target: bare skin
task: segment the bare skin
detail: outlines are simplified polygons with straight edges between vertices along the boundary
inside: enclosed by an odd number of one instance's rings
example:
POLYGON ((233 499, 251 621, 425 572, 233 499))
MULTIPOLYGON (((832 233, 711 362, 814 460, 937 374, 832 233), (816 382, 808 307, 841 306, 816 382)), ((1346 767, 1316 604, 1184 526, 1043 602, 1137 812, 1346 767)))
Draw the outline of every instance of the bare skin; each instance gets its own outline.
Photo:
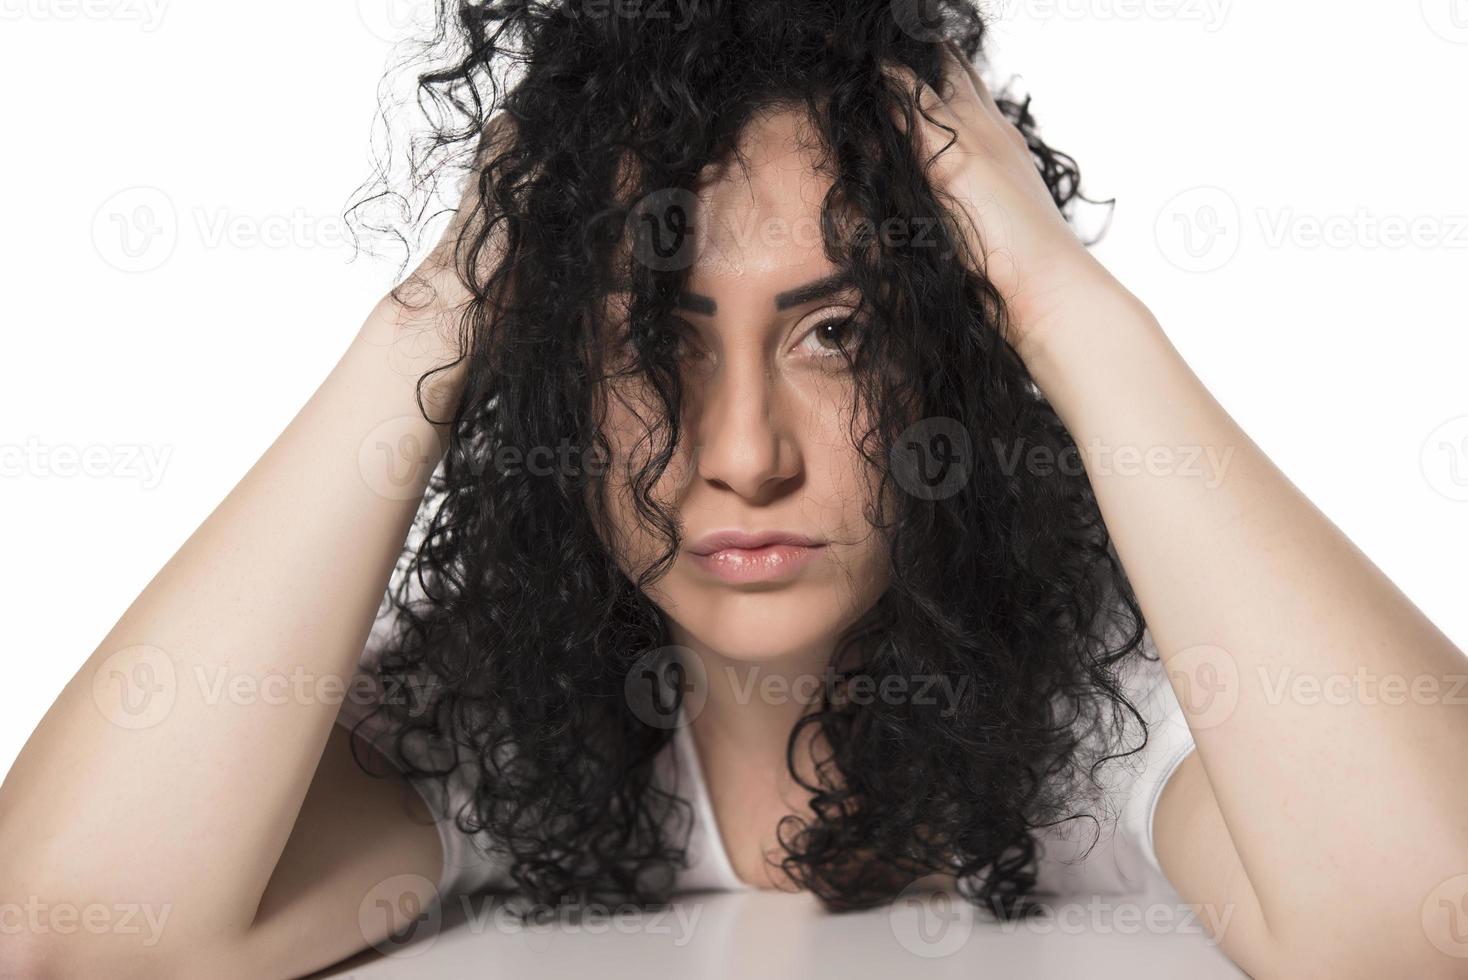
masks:
MULTIPOLYGON (((1451 695, 1467 664, 1463 653, 1292 483, 1226 412, 1174 348, 1153 313, 1055 221, 1023 147, 976 72, 951 50, 951 84, 924 99, 959 135, 958 152, 937 172, 972 219, 974 254, 985 255, 1016 319, 1016 348, 1078 445, 1174 452, 1200 446, 1229 459, 1226 478, 1180 466, 1137 473, 1089 452, 1082 455, 1106 524, 1130 578, 1198 747, 1167 784, 1154 817, 1157 854, 1169 879, 1193 905, 1235 911, 1220 946, 1252 976, 1462 976, 1463 959, 1452 913, 1468 900, 1468 783, 1444 764, 1468 745, 1468 707, 1451 695), (1337 691, 1331 699, 1276 693, 1293 677, 1337 691), (1393 678, 1420 694, 1386 696, 1362 678, 1393 678)), ((935 153, 947 136, 927 126, 928 145, 935 153)))
MULTIPOLYGON (((447 261, 447 246, 462 230, 457 221, 416 275, 435 285, 432 302, 418 289, 407 307, 387 296, 369 313, 337 364, 285 430, 128 608, 49 709, 0 788, 0 899, 43 909, 101 904, 141 909, 162 927, 145 931, 30 929, 6 938, 5 965, 29 976, 292 976, 322 968, 380 940, 405 923, 378 916, 379 927, 359 924, 359 907, 384 880, 404 883, 394 907, 430 900, 442 863, 437 831, 416 794, 400 780, 371 779, 350 755, 347 730, 333 722, 446 433, 425 419, 414 400, 418 376, 455 358, 454 316, 465 298, 447 261), (119 676, 154 682, 172 665, 171 699, 147 725, 138 727, 110 680, 119 676), (298 671, 311 680, 310 696, 265 697, 266 692, 298 671), (374 450, 383 442, 424 448, 412 470, 374 450), (219 680, 260 683, 259 697, 219 697, 219 680)), ((458 368, 440 374, 426 393, 433 418, 443 419, 461 391, 463 376, 458 368)))

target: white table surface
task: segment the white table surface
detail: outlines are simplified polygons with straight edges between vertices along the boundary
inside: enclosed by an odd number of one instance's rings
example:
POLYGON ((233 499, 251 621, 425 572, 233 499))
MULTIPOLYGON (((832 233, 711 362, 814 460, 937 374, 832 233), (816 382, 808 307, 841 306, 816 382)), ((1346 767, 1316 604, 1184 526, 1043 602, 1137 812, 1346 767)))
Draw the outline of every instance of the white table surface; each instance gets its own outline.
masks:
POLYGON ((1056 899, 1054 916, 1044 923, 1006 926, 977 919, 970 906, 944 897, 897 900, 890 908, 845 914, 825 914, 812 896, 767 892, 683 894, 667 912, 603 918, 579 926, 565 917, 544 926, 516 928, 499 900, 487 896, 452 900, 423 920, 410 940, 360 954, 311 976, 317 978, 576 978, 744 978, 806 980, 813 977, 870 978, 1086 978, 1090 980, 1187 977, 1191 980, 1245 977, 1209 939, 1198 919, 1173 894, 1103 895, 1056 899))

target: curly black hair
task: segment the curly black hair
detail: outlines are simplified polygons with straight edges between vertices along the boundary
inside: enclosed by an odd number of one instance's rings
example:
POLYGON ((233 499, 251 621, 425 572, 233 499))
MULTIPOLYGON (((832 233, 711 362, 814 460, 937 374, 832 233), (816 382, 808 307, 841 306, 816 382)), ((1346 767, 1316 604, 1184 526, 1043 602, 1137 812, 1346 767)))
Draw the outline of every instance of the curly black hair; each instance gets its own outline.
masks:
MULTIPOLYGON (((918 111, 916 90, 884 69, 896 65, 938 88, 947 41, 972 62, 982 56, 986 23, 971 3, 870 0, 712 0, 638 4, 438 1, 431 70, 416 71, 416 103, 431 123, 410 145, 407 192, 383 165, 349 213, 355 228, 398 234, 424 217, 412 203, 444 173, 463 168, 474 212, 454 246, 456 271, 471 298, 458 328, 465 390, 449 424, 448 446, 418 513, 421 542, 405 550, 407 573, 389 593, 399 624, 377 667, 384 685, 430 692, 415 704, 384 704, 400 735, 450 746, 479 770, 474 805, 455 816, 464 833, 487 832, 502 849, 517 889, 540 905, 610 899, 648 905, 666 902, 688 845, 669 831, 672 812, 689 806, 653 780, 654 761, 674 734, 644 721, 623 696, 626 675, 645 653, 669 645, 668 620, 643 591, 673 564, 680 524, 650 493, 678 442, 682 384, 666 323, 688 269, 634 261, 637 208, 698 186, 701 175, 738 157, 738 135, 758 114, 777 107, 803 112, 832 183, 822 209, 826 255, 854 279, 872 330, 846 357, 868 427, 852 443, 880 475, 869 510, 890 541, 890 587, 841 638, 837 657, 844 677, 944 676, 961 695, 954 711, 877 699, 818 699, 790 733, 791 772, 801 729, 816 725, 831 753, 815 762, 811 820, 788 816, 779 827, 784 872, 834 912, 886 903, 919 876, 953 874, 966 898, 1003 919, 1034 912, 1038 829, 1084 817, 1100 764, 1118 758, 1128 715, 1143 723, 1120 683, 1130 659, 1145 658, 1145 625, 1082 467, 1017 465, 1016 458, 1078 459, 1075 443, 1013 349, 1005 301, 967 252, 953 210, 898 120, 918 111), (668 541, 666 553, 629 576, 596 530, 608 523, 598 468, 555 468, 547 475, 493 464, 498 448, 574 446, 588 458, 607 458, 599 401, 610 378, 599 352, 612 290, 631 294, 621 336, 636 355, 624 368, 648 385, 659 406, 650 459, 631 487, 639 515, 668 541), (961 430, 970 452, 964 480, 943 495, 908 492, 889 464, 915 429, 933 419, 961 430), (891 220, 931 222, 936 244, 849 233, 891 220), (511 138, 490 144, 487 127, 501 110, 514 124, 511 138)), ((1057 206, 1073 223, 1080 176, 1074 160, 1041 141, 1028 104, 1004 89, 995 100, 1024 138, 1057 206)))

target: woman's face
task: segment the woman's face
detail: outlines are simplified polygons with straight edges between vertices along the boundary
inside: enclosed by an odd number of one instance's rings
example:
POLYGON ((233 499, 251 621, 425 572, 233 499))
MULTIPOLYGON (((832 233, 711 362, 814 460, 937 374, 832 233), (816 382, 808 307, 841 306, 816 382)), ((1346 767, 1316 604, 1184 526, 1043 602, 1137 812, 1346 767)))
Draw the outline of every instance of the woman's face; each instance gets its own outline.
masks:
MULTIPOLYGON (((855 288, 832 281, 839 271, 825 256, 820 236, 819 207, 829 181, 815 174, 812 152, 794 143, 799 117, 783 113, 753 124, 744 136, 748 172, 736 168, 715 176, 699 191, 687 291, 678 311, 685 382, 683 427, 674 458, 652 493, 681 522, 682 540, 675 564, 648 592, 673 623, 673 642, 731 659, 756 663, 829 657, 837 633, 869 608, 887 586, 885 540, 867 523, 867 466, 852 444, 853 383, 836 342, 855 343, 861 328, 839 323, 858 306, 855 288), (797 535, 813 541, 812 546, 723 549, 708 537, 724 531, 797 535)), ((648 461, 647 422, 657 418, 655 401, 636 384, 618 383, 606 402, 605 432, 614 454, 605 478, 619 564, 632 575, 663 551, 664 540, 639 524, 626 480, 648 461)))

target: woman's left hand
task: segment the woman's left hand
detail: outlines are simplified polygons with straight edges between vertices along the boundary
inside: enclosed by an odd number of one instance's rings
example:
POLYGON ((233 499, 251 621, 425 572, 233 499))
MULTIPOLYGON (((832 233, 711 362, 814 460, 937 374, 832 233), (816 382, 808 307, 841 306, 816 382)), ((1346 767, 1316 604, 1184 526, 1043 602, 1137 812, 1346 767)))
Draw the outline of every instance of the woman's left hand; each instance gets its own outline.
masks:
MULTIPOLYGON (((926 161, 939 153, 928 172, 935 188, 952 196, 961 209, 968 252, 1004 298, 1010 315, 1010 340, 1022 357, 1042 334, 1087 305, 1083 297, 1094 295, 1094 290, 1122 289, 1085 247, 1056 206, 1022 134, 1000 110, 982 79, 951 42, 943 42, 946 97, 924 84, 919 101, 933 121, 916 117, 919 131, 916 143, 926 161), (938 126, 939 122, 957 131, 953 137, 938 126)), ((892 71, 909 89, 917 78, 903 67, 892 71)))

